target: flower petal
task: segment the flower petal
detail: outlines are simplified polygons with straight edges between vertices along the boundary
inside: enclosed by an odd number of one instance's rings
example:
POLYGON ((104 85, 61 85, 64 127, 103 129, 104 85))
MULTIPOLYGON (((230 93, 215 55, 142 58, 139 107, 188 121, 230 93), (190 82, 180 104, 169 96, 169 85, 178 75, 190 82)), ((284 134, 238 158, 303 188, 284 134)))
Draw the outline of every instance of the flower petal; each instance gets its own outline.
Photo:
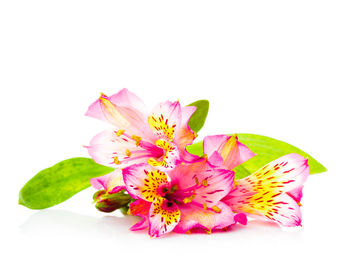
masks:
POLYGON ((196 186, 198 185, 195 178, 194 175, 198 175, 206 170, 211 167, 207 164, 207 163, 206 159, 201 158, 197 161, 192 163, 182 164, 177 165, 174 169, 168 172, 169 177, 170 175, 172 185, 176 185, 178 188, 178 190, 185 190, 189 188, 190 187, 196 186))
POLYGON ((222 200, 230 206, 233 211, 238 212, 242 212, 265 217, 284 226, 298 226, 301 222, 301 216, 299 204, 301 197, 302 186, 309 174, 309 167, 305 158, 297 154, 289 154, 269 163, 256 172, 245 178, 237 181, 238 185, 222 200))
POLYGON ((187 146, 193 143, 193 141, 196 137, 196 132, 192 131, 188 124, 189 120, 193 114, 196 110, 196 106, 187 106, 181 108, 181 123, 180 127, 176 130, 174 142, 178 145, 178 147, 181 152, 185 151, 186 146, 187 146))
POLYGON ((137 109, 138 112, 143 113, 146 115, 146 110, 147 110, 146 106, 142 100, 137 96, 136 95, 125 88, 123 89, 117 93, 111 96, 110 97, 110 101, 119 106, 130 108, 134 108, 137 109))
POLYGON ((144 229, 148 227, 149 225, 148 218, 149 212, 151 205, 151 203, 147 201, 140 199, 138 199, 130 204, 130 214, 133 215, 138 216, 142 218, 142 220, 141 220, 130 228, 130 230, 134 231, 144 229))
POLYGON ((201 207, 194 204, 182 205, 181 207, 180 205, 181 217, 180 221, 174 230, 175 232, 184 233, 194 228, 203 228, 208 231, 211 231, 215 229, 221 229, 229 226, 235 223, 234 217, 235 215, 230 208, 225 204, 221 202, 218 202, 218 206, 221 210, 220 212, 216 212, 212 210, 208 209, 204 209, 201 207))
POLYGON ((223 159, 221 155, 216 151, 215 150, 208 159, 208 162, 211 163, 212 166, 217 167, 223 166, 223 159))
POLYGON ((216 151, 220 152, 220 147, 226 143, 229 140, 230 136, 224 135, 215 135, 211 136, 206 136, 203 141, 203 152, 209 157, 216 151))
POLYGON ((116 170, 106 175, 100 177, 94 178, 91 179, 90 182, 93 187, 98 190, 103 189, 110 194, 119 192, 120 191, 125 188, 125 186, 121 169, 116 169, 116 170))
POLYGON ((203 205, 204 203, 209 207, 215 206, 217 202, 227 195, 232 190, 234 179, 234 172, 229 170, 221 169, 208 169, 209 167, 204 160, 194 163, 182 165, 179 165, 168 173, 171 178, 172 186, 176 185, 177 189, 174 195, 180 198, 185 195, 190 198, 184 201, 193 201, 203 205))
POLYGON ((260 169, 244 179, 240 180, 240 184, 246 184, 247 187, 250 181, 251 182, 255 183, 259 182, 259 186, 253 187, 249 190, 256 191, 260 191, 262 187, 265 191, 266 188, 279 191, 288 192, 297 188, 303 185, 307 178, 309 174, 310 169, 307 163, 307 159, 297 154, 293 153, 281 157, 269 163, 260 169))
POLYGON ((195 191, 196 196, 192 201, 202 204, 206 204, 208 207, 217 206, 217 202, 227 195, 232 189, 234 183, 234 179, 235 175, 233 171, 222 169, 214 169, 210 170, 207 170, 195 176, 194 179, 198 178, 199 183, 203 185, 195 191))
POLYGON ((126 186, 126 190, 127 190, 129 194, 141 199, 152 202, 157 198, 163 195, 161 190, 164 188, 169 188, 169 184, 167 175, 163 172, 155 169, 147 164, 137 164, 123 169, 123 174, 124 182, 126 186))
POLYGON ((164 151, 163 155, 159 158, 149 158, 148 163, 150 165, 160 169, 161 170, 169 170, 174 168, 178 162, 180 158, 178 149, 176 145, 175 144, 162 139, 160 139, 155 142, 156 146, 160 148, 164 151))
POLYGON ((303 195, 302 191, 303 187, 304 186, 301 186, 296 188, 292 190, 291 190, 288 192, 286 193, 290 196, 297 202, 300 203, 301 199, 303 195))
POLYGON ((166 102, 158 104, 153 110, 151 115, 148 118, 148 124, 152 131, 156 134, 158 138, 173 141, 175 134, 175 130, 179 128, 181 124, 181 107, 179 102, 174 102, 166 101, 166 102))
POLYGON ((251 151, 247 146, 242 143, 238 141, 238 138, 237 140, 239 155, 239 161, 236 163, 235 164, 236 166, 235 167, 247 161, 251 158, 255 156, 256 154, 251 151))
POLYGON ((91 141, 88 147, 88 151, 91 156, 97 163, 109 166, 116 167, 122 167, 126 165, 124 163, 130 164, 143 163, 147 162, 149 157, 153 156, 151 151, 142 149, 139 144, 135 143, 135 140, 129 138, 123 135, 118 134, 118 131, 114 130, 107 130, 96 135, 91 141))
POLYGON ((236 135, 232 136, 222 135, 215 135, 213 136, 208 136, 204 138, 203 144, 203 148, 204 154, 208 155, 208 159, 211 165, 219 167, 220 165, 214 161, 211 161, 211 157, 216 151, 222 156, 223 160, 223 167, 231 170, 249 159, 256 155, 251 151, 243 144, 239 142, 236 135))
POLYGON ((237 213, 236 215, 235 213, 234 219, 235 223, 239 223, 243 225, 246 225, 247 223, 247 218, 246 214, 242 213, 237 213))
POLYGON ((87 112, 86 113, 87 116, 93 117, 107 122, 106 117, 103 112, 103 108, 101 108, 101 98, 108 98, 109 101, 113 104, 123 107, 136 109, 138 112, 146 114, 144 112, 146 108, 145 104, 134 94, 129 91, 125 88, 120 91, 112 96, 108 97, 101 93, 101 97, 97 100, 92 104, 89 107, 87 112))
POLYGON ((145 108, 141 100, 135 95, 130 92, 125 88, 118 93, 110 97, 103 94, 101 94, 100 98, 90 105, 86 115, 92 117, 108 122, 115 126, 117 129, 126 131, 132 135, 137 135, 146 138, 150 139, 154 139, 154 138, 147 124, 147 116, 144 112, 145 108))
POLYGON ((158 197, 152 204, 150 209, 149 216, 149 235, 152 237, 159 237, 159 236, 172 231, 180 220, 181 213, 177 205, 173 202, 166 199, 162 197, 158 197))

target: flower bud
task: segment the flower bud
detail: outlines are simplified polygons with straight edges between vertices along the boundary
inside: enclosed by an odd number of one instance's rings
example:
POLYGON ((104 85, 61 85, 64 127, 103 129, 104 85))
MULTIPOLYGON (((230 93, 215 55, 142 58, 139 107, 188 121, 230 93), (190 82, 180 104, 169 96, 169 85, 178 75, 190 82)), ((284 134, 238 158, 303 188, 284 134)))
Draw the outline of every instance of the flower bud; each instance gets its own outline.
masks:
POLYGON ((95 207, 100 211, 105 212, 112 212, 122 207, 126 206, 131 202, 132 198, 127 194, 123 191, 116 193, 109 194, 109 193, 104 190, 99 190, 94 194, 93 198, 96 203, 95 207))

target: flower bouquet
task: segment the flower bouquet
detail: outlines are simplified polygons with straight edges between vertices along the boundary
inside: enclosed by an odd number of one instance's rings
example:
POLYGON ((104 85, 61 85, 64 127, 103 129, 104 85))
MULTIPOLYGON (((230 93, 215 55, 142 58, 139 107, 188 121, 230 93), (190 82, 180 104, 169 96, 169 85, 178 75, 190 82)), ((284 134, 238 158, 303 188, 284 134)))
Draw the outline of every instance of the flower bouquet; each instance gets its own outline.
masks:
POLYGON ((301 226, 302 219, 300 210, 303 186, 309 174, 327 171, 322 165, 309 155, 297 148, 284 142, 260 135, 248 134, 220 135, 208 136, 201 142, 193 143, 204 123, 208 112, 209 104, 206 100, 197 101, 187 106, 183 106, 178 102, 166 101, 156 105, 150 113, 146 112, 146 105, 134 94, 125 89, 109 97, 103 94, 89 106, 86 115, 111 123, 114 128, 97 134, 86 148, 92 158, 74 158, 63 161, 38 173, 20 190, 19 203, 31 209, 44 209, 61 203, 80 191, 92 185, 97 191, 93 196, 96 208, 103 212, 112 212, 119 209, 125 214, 139 216, 140 220, 130 230, 148 229, 150 237, 158 237, 170 232, 187 233, 194 231, 210 233, 214 230, 226 230, 231 226, 236 224, 247 225, 247 217, 264 219, 288 227, 301 226))

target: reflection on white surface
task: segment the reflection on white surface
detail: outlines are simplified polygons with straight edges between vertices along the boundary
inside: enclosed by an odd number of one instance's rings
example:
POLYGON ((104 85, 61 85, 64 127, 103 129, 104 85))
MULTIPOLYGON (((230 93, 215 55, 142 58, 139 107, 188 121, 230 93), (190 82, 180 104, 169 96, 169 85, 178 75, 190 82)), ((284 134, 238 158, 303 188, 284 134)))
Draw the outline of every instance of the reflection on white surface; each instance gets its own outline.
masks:
POLYGON ((131 216, 108 216, 96 217, 84 215, 63 210, 44 210, 32 214, 23 224, 19 226, 21 233, 28 235, 40 235, 42 234, 47 235, 53 232, 58 233, 62 232, 64 234, 72 234, 89 236, 94 235, 109 237, 118 235, 120 233, 130 232, 129 229, 131 225, 137 221, 137 217, 131 216))
MULTIPOLYGON (((57 236, 61 233, 64 236, 76 236, 108 238, 118 238, 127 236, 135 239, 141 236, 147 238, 148 236, 146 231, 133 232, 128 229, 139 220, 133 216, 109 216, 97 217, 84 215, 63 210, 45 210, 32 214, 19 228, 21 233, 25 235, 33 236, 38 236, 42 235, 46 236, 54 234, 57 236)), ((178 239, 183 240, 191 236, 191 242, 202 241, 210 237, 210 240, 220 237, 220 239, 237 239, 250 241, 263 236, 264 240, 269 239, 275 240, 278 239, 285 239, 295 242, 302 239, 301 236, 302 230, 298 229, 286 230, 282 230, 277 224, 269 222, 257 220, 250 220, 248 226, 237 225, 233 226, 226 231, 221 231, 213 232, 213 235, 208 235, 205 233, 193 233, 190 235, 183 235, 172 233, 165 236, 158 240, 178 239)))

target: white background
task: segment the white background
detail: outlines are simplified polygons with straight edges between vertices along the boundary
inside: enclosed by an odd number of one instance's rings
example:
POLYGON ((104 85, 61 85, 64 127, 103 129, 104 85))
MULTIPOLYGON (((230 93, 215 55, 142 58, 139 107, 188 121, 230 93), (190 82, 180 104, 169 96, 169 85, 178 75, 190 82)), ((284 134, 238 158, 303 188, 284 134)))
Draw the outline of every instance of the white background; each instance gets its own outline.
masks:
POLYGON ((349 255, 349 154, 350 16, 349 1, 148 1, 16 1, 0 1, 0 34, 1 138, 1 250, 7 255, 127 255, 132 254, 187 255, 191 253, 213 255, 254 255, 319 255, 323 253, 337 255, 349 255), (200 133, 200 138, 210 134, 242 132, 262 134, 283 140, 299 147, 312 155, 330 170, 326 173, 310 176, 305 186, 303 204, 303 229, 282 230, 275 225, 254 221, 245 227, 237 226, 228 232, 209 235, 200 234, 186 235, 172 234, 160 239, 150 239, 145 232, 132 232, 127 229, 137 220, 123 217, 119 213, 105 214, 98 212, 91 203, 94 189, 88 189, 60 205, 47 210, 35 211, 17 205, 18 191, 37 172, 66 158, 88 155, 82 145, 88 144, 90 138, 109 125, 84 116, 87 107, 102 93, 114 94, 124 86, 140 96, 150 108, 160 101, 180 99, 183 105, 204 97, 212 103, 205 128, 200 133))

